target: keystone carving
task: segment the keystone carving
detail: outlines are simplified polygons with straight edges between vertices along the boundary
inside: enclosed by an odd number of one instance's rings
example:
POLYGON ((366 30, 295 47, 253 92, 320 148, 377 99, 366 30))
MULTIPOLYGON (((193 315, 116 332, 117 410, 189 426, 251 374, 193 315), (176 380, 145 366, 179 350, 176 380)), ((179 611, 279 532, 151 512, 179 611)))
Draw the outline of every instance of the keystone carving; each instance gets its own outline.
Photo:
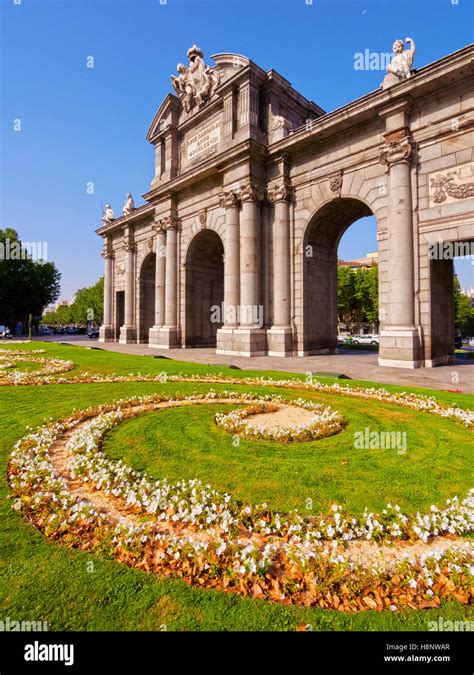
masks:
POLYGON ((329 186, 332 193, 340 197, 342 188, 343 180, 343 175, 341 171, 337 173, 332 175, 329 180, 329 186))

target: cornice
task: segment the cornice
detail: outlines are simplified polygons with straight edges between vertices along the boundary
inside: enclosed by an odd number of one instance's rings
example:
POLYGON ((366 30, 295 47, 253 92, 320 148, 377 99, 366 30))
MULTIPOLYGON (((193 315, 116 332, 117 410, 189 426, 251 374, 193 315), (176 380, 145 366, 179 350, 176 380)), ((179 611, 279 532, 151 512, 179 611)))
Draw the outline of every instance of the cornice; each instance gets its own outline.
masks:
POLYGON ((458 74, 458 78, 466 77, 466 69, 471 76, 474 71, 474 45, 469 45, 418 70, 415 76, 399 83, 388 89, 379 89, 369 93, 360 98, 313 121, 308 127, 305 125, 295 130, 287 137, 268 146, 269 157, 284 150, 290 153, 296 151, 299 147, 336 134, 360 123, 372 119, 389 106, 395 106, 398 102, 410 100, 415 102, 417 98, 439 91, 439 80, 449 75, 458 74))

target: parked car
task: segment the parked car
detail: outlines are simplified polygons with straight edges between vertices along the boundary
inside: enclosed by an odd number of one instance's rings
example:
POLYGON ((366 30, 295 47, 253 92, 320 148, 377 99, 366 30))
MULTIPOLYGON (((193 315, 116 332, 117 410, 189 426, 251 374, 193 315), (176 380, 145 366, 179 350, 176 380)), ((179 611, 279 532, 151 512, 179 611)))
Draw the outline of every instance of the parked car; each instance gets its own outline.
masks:
POLYGON ((3 339, 12 339, 12 335, 10 329, 7 327, 3 325, 1 325, 0 328, 0 338, 3 339))
POLYGON ((470 347, 474 347, 474 338, 472 338, 468 341, 470 342, 468 343, 470 347))
POLYGON ((378 334, 359 334, 351 337, 351 344, 364 344, 379 345, 380 339, 378 334))
POLYGON ((339 344, 347 344, 348 340, 348 336, 346 335, 338 335, 337 340, 339 344))
POLYGON ((461 336, 455 336, 454 339, 454 348, 457 349, 462 349, 463 345, 463 341, 461 336))
POLYGON ((88 337, 92 339, 93 338, 98 338, 99 336, 99 329, 93 329, 88 332, 88 337))

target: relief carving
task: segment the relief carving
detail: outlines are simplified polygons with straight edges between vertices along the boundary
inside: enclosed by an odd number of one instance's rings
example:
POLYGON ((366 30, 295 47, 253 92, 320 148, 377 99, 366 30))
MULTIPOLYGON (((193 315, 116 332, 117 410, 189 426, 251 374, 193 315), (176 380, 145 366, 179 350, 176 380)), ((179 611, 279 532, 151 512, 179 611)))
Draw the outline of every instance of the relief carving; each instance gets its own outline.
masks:
POLYGON ((457 199, 465 199, 470 197, 474 197, 474 182, 466 183, 456 183, 457 172, 453 171, 440 175, 435 178, 431 178, 431 187, 435 188, 435 191, 432 197, 432 201, 438 204, 445 202, 448 196, 457 199))

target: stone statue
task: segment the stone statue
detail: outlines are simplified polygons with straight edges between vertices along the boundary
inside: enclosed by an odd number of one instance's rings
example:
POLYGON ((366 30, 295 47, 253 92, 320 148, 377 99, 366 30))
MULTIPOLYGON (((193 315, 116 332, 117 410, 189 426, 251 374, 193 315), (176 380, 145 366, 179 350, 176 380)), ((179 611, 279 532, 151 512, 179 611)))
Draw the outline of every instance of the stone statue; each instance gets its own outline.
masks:
POLYGON ((405 51, 404 42, 400 39, 395 40, 393 47, 393 51, 394 55, 391 62, 386 68, 387 74, 382 84, 382 88, 386 88, 400 81, 407 79, 411 77, 411 68, 414 60, 415 50, 415 43, 411 38, 407 37, 404 41, 409 44, 409 49, 405 51))
POLYGON ((122 215, 129 215, 135 208, 133 197, 132 197, 131 193, 127 193, 125 203, 123 207, 122 215))
POLYGON ((106 225, 110 224, 111 222, 115 220, 114 212, 113 211, 110 205, 111 204, 106 204, 104 214, 102 218, 102 222, 106 225))
POLYGON ((196 44, 188 50, 189 65, 187 67, 180 63, 177 67, 178 76, 171 76, 171 81, 174 89, 182 101, 185 111, 189 113, 196 104, 200 107, 206 103, 212 96, 219 83, 219 73, 206 65, 203 59, 203 52, 196 44))

